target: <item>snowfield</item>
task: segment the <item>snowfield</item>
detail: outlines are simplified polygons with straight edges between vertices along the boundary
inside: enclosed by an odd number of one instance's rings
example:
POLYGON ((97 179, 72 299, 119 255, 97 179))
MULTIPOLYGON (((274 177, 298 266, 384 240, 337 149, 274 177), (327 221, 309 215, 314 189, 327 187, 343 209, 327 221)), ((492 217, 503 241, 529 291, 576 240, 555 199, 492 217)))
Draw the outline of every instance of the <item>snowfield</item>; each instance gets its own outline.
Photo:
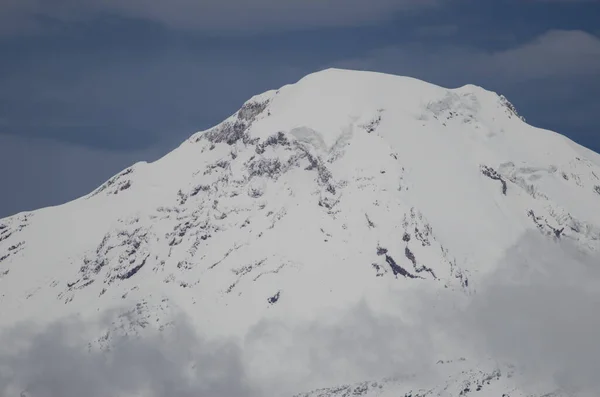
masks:
MULTIPOLYGON (((600 249, 600 156, 559 134, 528 125, 505 97, 472 85, 450 90, 411 78, 374 73, 331 69, 305 76, 300 82, 255 96, 221 124, 195 134, 175 150, 154 163, 138 163, 119 173, 88 195, 68 203, 0 219, 0 330, 17 342, 0 349, 0 395, 15 391, 31 397, 55 395, 26 359, 37 360, 36 346, 63 346, 69 353, 78 339, 86 352, 63 355, 77 363, 117 354, 124 337, 142 344, 128 366, 146 367, 144 340, 152 341, 152 353, 163 352, 155 338, 177 336, 164 349, 183 343, 199 355, 176 354, 172 362, 184 360, 193 369, 202 359, 213 371, 191 371, 193 380, 178 380, 180 388, 144 389, 138 384, 113 382, 105 395, 236 395, 359 396, 587 396, 593 388, 582 379, 571 389, 565 387, 563 366, 541 373, 542 362, 510 362, 518 356, 498 357, 479 336, 492 334, 475 324, 489 312, 474 309, 499 281, 535 286, 542 274, 557 282, 543 286, 575 286, 569 297, 588 291, 590 303, 598 296, 596 273, 600 249), (561 257, 561 267, 551 267, 561 257)), ((99 364, 66 366, 49 377, 57 380, 77 367, 116 379, 123 376, 99 364)), ((544 311, 540 306, 518 317, 518 304, 508 315, 496 306, 497 318, 521 324, 544 311)), ((57 393, 68 397, 78 389, 63 385, 57 393)), ((522 332, 544 333, 533 326, 522 332)), ((585 368, 598 368, 592 358, 585 368)), ((574 365, 566 355, 565 367, 574 365)))

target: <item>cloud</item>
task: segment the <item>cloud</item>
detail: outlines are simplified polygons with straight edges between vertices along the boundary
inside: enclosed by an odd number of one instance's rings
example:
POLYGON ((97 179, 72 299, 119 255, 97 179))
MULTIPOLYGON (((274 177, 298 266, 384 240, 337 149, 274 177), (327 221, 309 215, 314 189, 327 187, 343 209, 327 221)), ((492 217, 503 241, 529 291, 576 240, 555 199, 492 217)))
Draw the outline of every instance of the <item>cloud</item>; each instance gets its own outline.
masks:
POLYGON ((156 22, 168 27, 178 29, 194 30, 216 34, 236 34, 272 30, 290 30, 310 28, 342 26, 355 26, 374 23, 389 19, 398 12, 433 6, 442 0, 375 0, 371 2, 360 0, 295 0, 291 1, 265 0, 246 1, 242 0, 176 0, 168 2, 157 0, 108 0, 100 2, 89 0, 80 1, 70 0, 7 0, 0 5, 1 27, 5 22, 4 33, 21 33, 36 28, 40 29, 45 22, 52 20, 65 22, 80 21, 96 17, 115 15, 120 17, 140 19, 156 22))
POLYGON ((557 31, 548 31, 534 40, 519 47, 490 54, 481 60, 483 66, 489 65, 497 73, 503 73, 516 83, 523 79, 540 78, 549 78, 576 74, 581 77, 586 76, 595 76, 600 75, 600 37, 581 31, 557 31))
POLYGON ((436 353, 428 325, 431 320, 424 312, 412 312, 411 308, 405 309, 405 316, 409 311, 415 318, 415 322, 393 315, 387 315, 375 310, 362 300, 354 307, 324 315, 308 323, 298 324, 283 323, 277 320, 262 320, 248 332, 244 342, 244 350, 249 374, 268 391, 267 395, 290 395, 304 391, 367 380, 379 380, 388 376, 409 377, 415 374, 428 374, 432 382, 437 374, 434 367, 436 353))
POLYGON ((91 321, 75 317, 60 320, 40 330, 33 324, 19 324, 1 333, 3 343, 0 347, 0 395, 20 395, 26 397, 78 397, 83 395, 92 397, 142 395, 150 397, 179 397, 226 396, 231 397, 284 396, 342 383, 384 378, 389 375, 409 375, 430 369, 433 360, 429 342, 429 335, 423 327, 407 324, 394 317, 376 314, 364 302, 345 311, 333 313, 332 317, 317 319, 313 322, 293 325, 275 320, 263 320, 251 329, 243 341, 202 338, 181 313, 168 323, 175 324, 160 332, 147 326, 140 337, 129 337, 112 331, 109 351, 99 349, 93 344, 89 347, 88 341, 107 327, 118 312, 107 313, 91 321))
POLYGON ((595 135, 600 127, 593 112, 584 111, 597 105, 600 94, 600 37, 594 34, 577 30, 553 30, 544 33, 524 43, 511 47, 493 51, 461 45, 412 42, 396 46, 390 46, 369 51, 360 56, 334 62, 328 66, 355 69, 370 70, 414 77, 447 87, 457 87, 467 84, 476 84, 505 95, 512 101, 531 124, 560 132, 596 151, 600 150, 600 139, 595 135))
POLYGON ((31 333, 32 324, 22 324, 3 335, 4 344, 0 348, 0 394, 4 396, 43 397, 98 397, 132 395, 142 395, 150 397, 208 397, 218 396, 247 397, 258 396, 246 378, 242 364, 240 351, 235 343, 224 340, 206 340, 197 336, 189 324, 182 318, 178 319, 176 332, 172 334, 150 333, 141 338, 123 336, 115 339, 110 353, 85 349, 86 342, 81 335, 89 335, 90 325, 74 318, 55 323, 41 332, 31 333))
POLYGON ((535 385, 555 386, 569 392, 579 392, 582 397, 592 396, 600 387, 598 376, 600 369, 600 319, 595 314, 600 304, 600 271, 598 254, 584 254, 568 241, 553 242, 533 231, 523 235, 498 264, 497 270, 476 284, 478 293, 469 297, 448 291, 411 291, 386 307, 386 314, 363 301, 346 309, 322 314, 309 322, 284 322, 278 319, 262 319, 240 340, 202 338, 182 314, 169 322, 175 326, 159 332, 146 327, 142 338, 112 335, 110 352, 87 348, 88 340, 111 321, 110 314, 92 322, 74 318, 59 321, 40 331, 31 324, 20 324, 0 334, 4 343, 0 347, 0 394, 39 397, 115 396, 139 393, 149 396, 212 396, 251 397, 265 395, 283 396, 341 384, 390 377, 410 377, 415 373, 428 384, 443 384, 446 374, 441 379, 434 363, 440 358, 468 357, 471 363, 488 355, 497 361, 515 365, 523 390, 534 392, 535 385))
POLYGON ((517 85, 525 81, 567 77, 588 78, 600 75, 600 37, 583 31, 551 30, 524 44, 508 49, 493 51, 457 46, 428 47, 424 48, 418 43, 382 48, 371 51, 362 57, 340 61, 335 64, 341 67, 365 69, 384 69, 389 72, 426 75, 439 79, 465 80, 469 81, 486 79, 507 84, 517 85))
POLYGON ((600 255, 596 253, 582 253, 575 245, 568 241, 553 242, 542 238, 537 232, 533 231, 524 235, 499 264, 496 272, 485 280, 461 319, 462 332, 469 335, 471 343, 496 359, 516 364, 526 375, 526 388, 537 382, 551 381, 566 392, 577 392, 584 396, 596 395, 600 387, 600 380, 597 376, 600 372, 600 318, 596 315, 600 306, 600 255))

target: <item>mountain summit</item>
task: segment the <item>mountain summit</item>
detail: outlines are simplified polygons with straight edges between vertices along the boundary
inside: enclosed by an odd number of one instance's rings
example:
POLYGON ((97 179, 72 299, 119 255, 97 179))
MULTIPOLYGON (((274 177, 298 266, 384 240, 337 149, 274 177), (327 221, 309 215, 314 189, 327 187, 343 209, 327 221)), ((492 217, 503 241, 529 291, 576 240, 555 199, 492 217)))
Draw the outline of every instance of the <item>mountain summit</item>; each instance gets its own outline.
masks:
MULTIPOLYGON (((148 332, 176 330, 181 313, 194 330, 209 340, 228 337, 242 345, 245 376, 254 383, 254 393, 271 396, 274 390, 296 393, 319 388, 303 396, 409 396, 527 395, 523 385, 494 359, 463 357, 458 345, 440 342, 439 334, 421 346, 420 329, 405 324, 418 324, 432 312, 429 298, 444 296, 444 301, 475 302, 489 279, 500 272, 508 252, 531 231, 549 244, 567 242, 583 255, 600 251, 600 156, 556 133, 529 126, 505 97, 472 85, 450 90, 411 78, 376 73, 329 69, 306 76, 298 82, 253 97, 228 119, 208 130, 197 133, 172 152, 153 163, 138 163, 119 173, 86 196, 60 206, 20 214, 0 220, 0 325, 5 331, 25 321, 41 328, 75 316, 85 321, 113 313, 114 319, 89 332, 90 350, 109 351, 115 339, 125 334, 143 339, 148 332), (439 379, 419 372, 425 355, 444 368, 439 379), (405 362, 416 372, 407 378, 393 376, 405 362)), ((536 395, 555 391, 550 385, 536 395)))

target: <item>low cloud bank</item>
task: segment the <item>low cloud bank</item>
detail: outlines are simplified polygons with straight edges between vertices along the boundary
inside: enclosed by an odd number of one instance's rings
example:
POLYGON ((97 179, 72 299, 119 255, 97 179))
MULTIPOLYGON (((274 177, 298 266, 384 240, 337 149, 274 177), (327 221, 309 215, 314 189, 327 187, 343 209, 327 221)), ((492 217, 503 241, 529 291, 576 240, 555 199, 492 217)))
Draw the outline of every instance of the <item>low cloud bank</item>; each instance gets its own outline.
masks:
POLYGON ((297 327, 273 320, 263 320, 250 330, 243 341, 204 339, 184 319, 179 317, 169 332, 148 331, 143 338, 121 336, 112 339, 110 352, 86 348, 91 324, 74 319, 62 321, 40 331, 26 325, 19 325, 1 334, 3 345, 0 349, 0 395, 36 397, 154 396, 158 397, 211 396, 249 397, 267 395, 290 396, 295 393, 351 381, 375 380, 390 376, 431 373, 432 381, 436 381, 433 363, 443 354, 461 352, 476 359, 488 356, 502 362, 514 364, 523 375, 521 387, 526 391, 541 383, 553 385, 564 391, 586 396, 600 389, 600 315, 600 255, 583 254, 567 241, 549 241, 534 233, 524 235, 509 251, 496 270, 477 285, 477 292, 466 305, 456 293, 456 301, 448 300, 452 293, 432 294, 425 292, 410 301, 413 313, 419 313, 418 321, 409 324, 395 317, 377 313, 364 302, 323 322, 323 318, 297 327))
POLYGON ((553 381, 559 389, 569 393, 597 393, 600 388, 600 297, 600 253, 582 253, 569 241, 550 241, 533 232, 526 235, 508 252, 495 273, 489 276, 481 286, 480 291, 464 313, 463 332, 469 331, 477 345, 494 358, 516 364, 531 382, 553 381))

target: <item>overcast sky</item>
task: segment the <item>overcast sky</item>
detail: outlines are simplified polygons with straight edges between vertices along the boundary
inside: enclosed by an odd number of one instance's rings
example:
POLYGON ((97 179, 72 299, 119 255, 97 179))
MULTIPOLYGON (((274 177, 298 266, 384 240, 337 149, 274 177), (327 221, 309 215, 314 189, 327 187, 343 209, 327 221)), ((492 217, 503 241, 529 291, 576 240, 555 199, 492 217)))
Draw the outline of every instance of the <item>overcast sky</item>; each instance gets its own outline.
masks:
POLYGON ((167 2, 155 0, 1 0, 0 13, 0 218, 20 211, 62 203, 86 193, 131 163, 159 158, 196 131, 210 127, 238 109, 251 95, 298 80, 305 74, 331 66, 372 70, 408 75, 450 87, 471 83, 505 94, 530 123, 560 132, 586 146, 600 152, 600 2, 596 0, 321 0, 175 0, 167 2))

